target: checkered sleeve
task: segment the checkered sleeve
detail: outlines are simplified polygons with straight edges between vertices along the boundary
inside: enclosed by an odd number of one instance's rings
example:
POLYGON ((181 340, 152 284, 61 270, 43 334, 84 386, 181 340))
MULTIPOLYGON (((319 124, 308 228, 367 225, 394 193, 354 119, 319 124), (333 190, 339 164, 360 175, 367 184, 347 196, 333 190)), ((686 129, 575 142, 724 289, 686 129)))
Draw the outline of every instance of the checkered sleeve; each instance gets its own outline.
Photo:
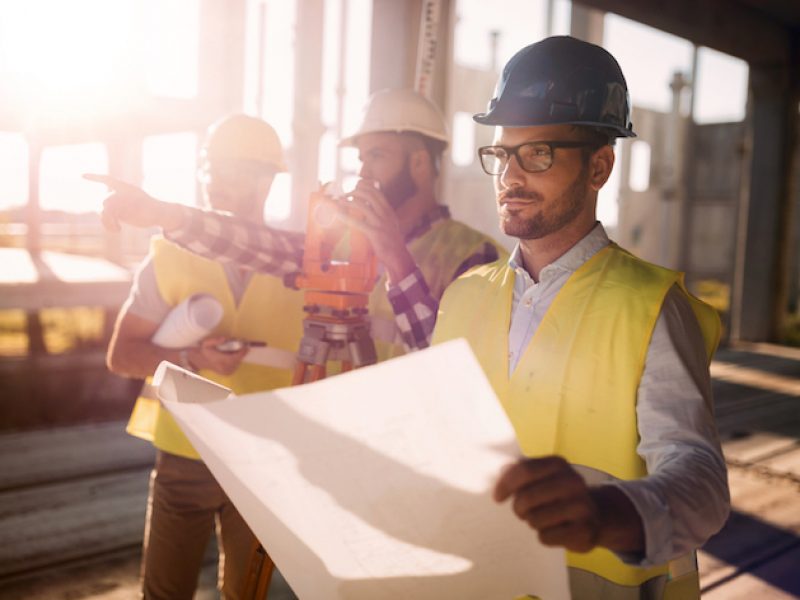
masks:
MULTIPOLYGON (((439 299, 434 297, 420 269, 418 268, 395 285, 387 286, 387 295, 395 314, 395 321, 407 351, 423 349, 429 346, 438 311, 439 299)), ((465 259, 456 270, 453 280, 474 266, 496 261, 499 257, 497 248, 488 241, 482 248, 465 259)))
POLYGON ((396 284, 387 288, 387 295, 395 314, 395 321, 407 351, 423 349, 429 346, 432 332, 435 324, 438 308, 438 300, 432 295, 421 271, 417 269, 396 284))
POLYGON ((224 263, 233 263, 245 268, 277 276, 299 271, 302 265, 304 234, 280 230, 226 213, 183 207, 184 218, 182 227, 165 232, 165 237, 171 241, 198 255, 224 263))

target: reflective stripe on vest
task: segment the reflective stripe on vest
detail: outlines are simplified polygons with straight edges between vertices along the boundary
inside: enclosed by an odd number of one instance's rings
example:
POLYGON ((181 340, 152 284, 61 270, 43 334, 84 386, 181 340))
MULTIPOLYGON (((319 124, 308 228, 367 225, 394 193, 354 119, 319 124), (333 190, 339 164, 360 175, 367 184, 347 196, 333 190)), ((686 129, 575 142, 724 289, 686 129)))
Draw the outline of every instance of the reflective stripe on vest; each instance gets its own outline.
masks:
MULTIPOLYGON (((195 255, 161 238, 156 238, 150 245, 159 293, 169 306, 176 306, 187 297, 199 293, 210 294, 220 302, 224 311, 222 320, 213 333, 230 337, 264 342, 268 345, 263 348, 253 348, 232 375, 224 376, 208 371, 200 371, 201 375, 219 383, 239 394, 244 394, 291 385, 294 355, 302 335, 303 293, 285 288, 281 279, 267 275, 253 274, 237 304, 231 291, 224 270, 220 264, 195 255)), ((161 450, 189 458, 200 458, 167 411, 163 410, 149 387, 145 387, 134 408, 127 430, 131 434, 151 441, 161 450)))
POLYGON ((249 349, 242 362, 251 364, 290 370, 294 369, 297 359, 296 352, 293 352, 267 346, 268 347, 254 347, 249 349))
MULTIPOLYGON (((584 465, 617 479, 630 480, 646 476, 646 467, 636 451, 639 439, 636 417, 636 396, 650 337, 666 293, 674 285, 682 286, 682 275, 641 261, 613 244, 595 255, 572 275, 554 299, 510 379, 508 373, 508 337, 515 272, 504 261, 477 268, 454 283, 442 297, 433 343, 466 336, 489 378, 514 427, 523 453, 528 456, 561 455, 574 465, 584 465)), ((678 578, 668 579, 668 565, 647 569, 626 565, 609 550, 598 548, 586 554, 567 553, 570 568, 590 572, 618 586, 639 586, 648 580, 663 576, 668 580, 663 597, 678 578)), ((701 327, 709 359, 719 339, 719 320, 714 310, 686 293, 701 327)), ((698 597, 697 588, 686 598, 698 597)))

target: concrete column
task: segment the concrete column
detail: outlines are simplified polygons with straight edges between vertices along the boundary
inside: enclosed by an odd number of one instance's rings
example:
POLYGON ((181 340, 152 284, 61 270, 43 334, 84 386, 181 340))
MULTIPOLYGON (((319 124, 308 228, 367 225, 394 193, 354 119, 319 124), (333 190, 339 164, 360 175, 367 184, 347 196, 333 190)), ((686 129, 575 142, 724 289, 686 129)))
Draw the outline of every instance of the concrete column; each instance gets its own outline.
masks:
POLYGON ((319 143, 324 130, 320 115, 322 70, 322 51, 324 8, 323 0, 305 0, 297 3, 297 11, 295 31, 295 80, 293 122, 293 145, 288 155, 289 169, 293 176, 291 196, 292 204, 289 226, 293 228, 304 228, 306 222, 308 194, 318 186, 319 143))
POLYGON ((682 158, 688 155, 688 143, 691 138, 687 130, 690 126, 682 111, 682 96, 685 88, 692 85, 681 72, 674 72, 670 87, 673 93, 672 109, 668 117, 668 126, 665 132, 665 163, 660 177, 662 184, 662 197, 660 202, 662 214, 661 249, 661 257, 659 264, 675 269, 685 270, 688 262, 689 229, 687 223, 687 218, 691 211, 685 178, 688 173, 682 158))
POLYGON ((228 0, 222 3, 215 0, 201 0, 199 30, 199 49, 198 98, 210 116, 209 121, 225 113, 240 111, 243 105, 244 84, 245 30, 246 0, 228 0))
POLYGON ((604 20, 605 12, 578 4, 573 1, 571 12, 571 23, 570 30, 572 36, 597 45, 602 45, 604 29, 604 20))
POLYGON ((28 196, 26 210, 27 227, 26 232, 26 246, 30 254, 35 257, 39 255, 41 250, 41 212, 39 194, 40 168, 42 148, 41 144, 35 139, 29 139, 28 182, 28 196))
POLYGON ((370 81, 369 86, 370 92, 386 88, 412 87, 415 70, 418 35, 422 0, 374 0, 372 14, 370 81))
POLYGON ((797 77, 788 66, 768 68, 751 65, 749 90, 751 164, 741 202, 732 306, 731 333, 732 339, 755 341, 777 340, 780 323, 785 309, 787 237, 791 211, 790 182, 794 134, 798 125, 798 90, 797 77))
MULTIPOLYGON (((424 3, 420 0, 374 0, 373 7, 372 36, 371 46, 373 51, 370 69, 370 91, 386 88, 413 87, 419 47, 420 27, 424 3)), ((454 2, 450 0, 439 0, 439 19, 437 31, 433 74, 432 99, 443 111, 446 107, 447 79, 452 59, 451 40, 453 30, 452 15, 454 2)))
MULTIPOLYGON (((142 156, 143 148, 143 137, 135 134, 127 134, 123 136, 116 136, 106 144, 109 172, 113 176, 142 186, 144 177, 142 156)), ((123 228, 121 232, 114 233, 104 230, 104 255, 106 259, 123 265, 132 249, 136 248, 141 239, 146 236, 146 232, 131 228, 123 228)))

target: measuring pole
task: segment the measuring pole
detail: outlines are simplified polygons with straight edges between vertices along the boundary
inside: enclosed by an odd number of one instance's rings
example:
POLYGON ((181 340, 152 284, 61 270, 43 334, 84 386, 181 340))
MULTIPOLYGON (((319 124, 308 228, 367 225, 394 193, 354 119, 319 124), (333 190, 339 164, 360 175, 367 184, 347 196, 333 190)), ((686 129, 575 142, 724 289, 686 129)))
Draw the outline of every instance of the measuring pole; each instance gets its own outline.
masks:
POLYGON ((423 0, 422 7, 414 87, 416 91, 428 99, 432 98, 438 31, 441 8, 441 0, 423 0))

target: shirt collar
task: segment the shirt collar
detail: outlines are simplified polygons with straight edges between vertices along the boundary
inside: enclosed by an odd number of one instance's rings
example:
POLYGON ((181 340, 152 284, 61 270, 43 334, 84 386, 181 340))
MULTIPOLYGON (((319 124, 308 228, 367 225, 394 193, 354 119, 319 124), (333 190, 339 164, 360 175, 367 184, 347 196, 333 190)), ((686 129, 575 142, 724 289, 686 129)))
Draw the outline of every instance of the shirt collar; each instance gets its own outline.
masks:
POLYGON ((450 218, 450 212, 447 206, 441 205, 436 205, 433 209, 423 215, 405 236, 405 242, 408 243, 420 237, 424 234, 438 221, 450 218))
MULTIPOLYGON (((602 224, 598 221, 589 233, 560 257, 543 268, 540 273, 540 281, 548 278, 557 271, 562 271, 571 273, 575 271, 599 251, 609 245, 610 241, 602 224)), ((508 265, 519 274, 524 273, 529 276, 523 265, 520 247, 518 243, 509 258, 508 265)))

